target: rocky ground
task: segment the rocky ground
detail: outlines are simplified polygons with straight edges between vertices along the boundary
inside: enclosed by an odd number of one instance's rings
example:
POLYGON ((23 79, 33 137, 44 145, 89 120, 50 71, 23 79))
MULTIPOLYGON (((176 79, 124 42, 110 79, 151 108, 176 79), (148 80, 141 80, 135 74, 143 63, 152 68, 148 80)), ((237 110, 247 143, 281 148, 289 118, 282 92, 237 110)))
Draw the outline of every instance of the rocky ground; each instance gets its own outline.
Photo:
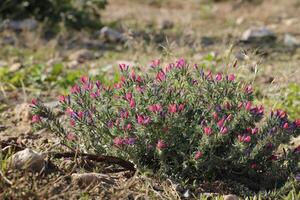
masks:
MULTIPOLYGON (((0 133, 1 154, 0 199, 80 199, 114 199, 128 199, 175 199, 192 197, 191 192, 183 188, 178 188, 175 183, 153 179, 127 171, 106 173, 112 164, 87 159, 83 156, 73 157, 56 157, 54 153, 68 151, 51 133, 44 130, 37 132, 32 129, 29 103, 32 98, 39 98, 55 109, 58 94, 65 93, 73 82, 82 74, 87 74, 105 81, 113 81, 118 78, 115 74, 118 62, 147 67, 151 60, 160 58, 164 62, 172 61, 179 57, 184 57, 191 63, 198 63, 205 68, 226 70, 226 66, 238 62, 237 72, 240 78, 254 83, 258 99, 270 109, 277 107, 288 109, 293 119, 300 116, 300 78, 300 4, 299 0, 225 1, 166 0, 162 1, 154 0, 110 0, 108 6, 102 13, 103 29, 89 32, 83 31, 79 32, 63 31, 55 35, 33 20, 3 22, 0 28, 0 133), (36 160, 33 172, 19 172, 19 165, 29 167, 27 161, 18 161, 13 165, 7 158, 12 155, 11 150, 25 150, 25 159, 36 160), (90 182, 99 183, 88 186, 90 182), (33 152, 25 148, 30 148, 33 152)), ((211 193, 230 194, 239 190, 232 183, 203 183, 194 194, 211 193)), ((119 165, 115 162, 113 169, 120 169, 119 165)), ((236 197, 225 197, 230 200, 236 197)))

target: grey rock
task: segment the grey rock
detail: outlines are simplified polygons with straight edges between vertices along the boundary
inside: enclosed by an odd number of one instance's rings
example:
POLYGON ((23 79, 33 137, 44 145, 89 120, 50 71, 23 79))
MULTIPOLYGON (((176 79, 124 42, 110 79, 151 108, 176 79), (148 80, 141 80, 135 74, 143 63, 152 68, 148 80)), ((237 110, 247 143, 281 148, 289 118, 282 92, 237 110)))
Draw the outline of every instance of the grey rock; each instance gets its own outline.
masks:
POLYGON ((201 46, 206 47, 213 45, 215 42, 215 40, 213 38, 205 36, 204 36, 202 37, 201 38, 201 46))
POLYGON ((21 20, 7 20, 2 24, 2 28, 6 29, 10 29, 16 31, 30 30, 35 30, 37 28, 38 24, 38 22, 36 20, 32 19, 25 19, 21 20))
POLYGON ((9 160, 9 166, 13 169, 22 169, 31 171, 36 172, 41 172, 45 167, 45 162, 44 157, 43 155, 32 150, 28 148, 25 149, 14 154, 9 160))
POLYGON ((121 33, 113 29, 106 26, 104 27, 99 31, 98 35, 106 41, 109 42, 124 42, 126 41, 126 37, 121 33))
POLYGON ((59 101, 50 101, 52 102, 48 102, 44 104, 45 106, 51 108, 51 109, 58 108, 60 104, 59 101))
POLYGON ((100 184, 112 185, 115 183, 114 179, 109 176, 105 174, 95 173, 81 173, 83 174, 77 173, 73 173, 71 176, 72 181, 76 184, 80 185, 81 186, 86 186, 94 184, 100 184))
POLYGON ((296 47, 300 46, 300 41, 296 38, 293 36, 289 34, 285 34, 284 37, 284 45, 288 47, 296 47))
POLYGON ((263 42, 273 42, 276 40, 276 36, 275 33, 266 27, 257 27, 255 28, 251 28, 245 31, 242 36, 241 41, 244 42, 252 43, 263 42))

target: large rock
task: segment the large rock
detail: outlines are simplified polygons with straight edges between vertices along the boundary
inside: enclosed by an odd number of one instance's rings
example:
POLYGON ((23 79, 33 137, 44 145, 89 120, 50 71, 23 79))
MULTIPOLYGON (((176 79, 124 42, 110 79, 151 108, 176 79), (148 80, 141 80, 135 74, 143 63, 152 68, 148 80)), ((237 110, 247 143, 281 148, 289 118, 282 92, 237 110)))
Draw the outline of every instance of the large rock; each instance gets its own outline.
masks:
POLYGON ((284 39, 284 45, 288 47, 299 47, 300 45, 300 41, 296 38, 293 36, 289 34, 285 34, 284 39))
POLYGON ((126 37, 121 33, 115 30, 108 27, 103 27, 98 34, 101 35, 99 36, 105 40, 105 41, 110 42, 124 42, 126 41, 126 37))
POLYGON ((79 185, 80 186, 85 186, 97 184, 101 184, 112 185, 115 183, 114 179, 113 179, 109 176, 105 174, 95 173, 73 173, 71 176, 72 180, 74 183, 79 185))
POLYGON ((31 30, 35 30, 37 28, 38 24, 38 22, 36 20, 32 19, 24 19, 22 20, 9 20, 5 21, 2 25, 2 27, 7 29, 11 29, 15 31, 31 30))
POLYGON ((242 36, 241 41, 243 42, 252 43, 269 42, 273 42, 276 40, 276 36, 275 33, 266 27, 257 27, 255 28, 251 28, 245 31, 242 36))
POLYGON ((17 170, 23 169, 35 172, 41 172, 45 167, 45 162, 44 157, 43 155, 32 150, 28 148, 25 148, 27 149, 18 152, 13 155, 12 156, 9 160, 9 164, 10 168, 17 170))

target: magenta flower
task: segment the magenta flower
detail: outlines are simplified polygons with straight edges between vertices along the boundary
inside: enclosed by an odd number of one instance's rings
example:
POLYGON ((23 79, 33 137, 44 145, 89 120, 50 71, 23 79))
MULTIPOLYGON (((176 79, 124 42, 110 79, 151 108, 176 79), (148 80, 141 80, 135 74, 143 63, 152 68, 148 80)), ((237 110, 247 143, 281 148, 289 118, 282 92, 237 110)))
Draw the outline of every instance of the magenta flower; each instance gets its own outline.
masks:
POLYGON ((245 88, 245 91, 247 94, 251 94, 253 91, 253 89, 251 85, 247 85, 245 88))
POLYGON ((118 83, 115 83, 114 86, 115 89, 119 89, 122 88, 123 84, 122 82, 118 83))
POLYGON ((71 89, 71 93, 74 94, 76 94, 80 92, 80 87, 78 85, 74 85, 71 89))
POLYGON ((185 59, 181 58, 180 59, 176 61, 176 67, 179 68, 183 68, 185 65, 185 59))
POLYGON ((221 81, 222 79, 222 74, 220 73, 219 72, 216 76, 216 81, 221 81))
POLYGON ((125 64, 119 64, 119 69, 120 67, 121 72, 126 71, 128 70, 129 66, 125 64))
POLYGON ((32 117, 32 121, 31 119, 32 123, 37 123, 41 121, 41 120, 40 116, 36 115, 33 115, 32 117))
POLYGON ((256 163, 252 163, 250 166, 250 168, 254 169, 257 168, 257 164, 256 163))
POLYGON ((300 119, 296 119, 295 122, 294 122, 297 127, 300 127, 300 119))
POLYGON ((168 108, 168 111, 171 113, 176 113, 177 111, 177 109, 176 104, 170 104, 168 108))
POLYGON ((136 141, 136 138, 130 137, 126 137, 124 143, 128 145, 134 145, 136 141))
POLYGON ((144 120, 144 116, 142 115, 137 115, 137 123, 139 124, 143 124, 144 120))
POLYGON ((227 121, 231 121, 233 119, 233 115, 231 114, 229 114, 226 118, 225 120, 227 121))
POLYGON ((249 102, 246 102, 245 109, 248 111, 250 111, 252 106, 252 102, 251 101, 247 101, 249 102))
POLYGON ((217 122, 217 125, 219 128, 220 129, 224 126, 225 120, 223 117, 222 119, 217 122))
POLYGON ((220 131, 220 133, 224 135, 228 133, 228 128, 226 127, 222 127, 220 131))
POLYGON ((158 139, 157 146, 156 144, 157 149, 161 150, 167 147, 167 145, 164 141, 160 139, 159 141, 158 139))
POLYGON ((213 114, 212 115, 215 120, 218 120, 218 116, 217 112, 213 112, 213 114))
POLYGON ((212 73, 209 69, 207 76, 206 74, 206 79, 211 80, 212 78, 212 73))
POLYGON ((180 113, 183 109, 184 111, 185 105, 183 104, 179 104, 178 106, 178 110, 180 113))
POLYGON ((89 80, 87 76, 82 76, 80 79, 80 80, 82 84, 86 84, 88 81, 89 80))
POLYGON ((66 137, 68 139, 66 140, 72 141, 76 140, 76 135, 73 133, 68 133, 66 137))
POLYGON ((133 108, 136 106, 135 100, 133 99, 131 99, 130 102, 130 107, 133 108))
POLYGON ((145 89, 144 88, 140 86, 136 86, 136 90, 141 93, 143 93, 145 89))
POLYGON ((197 151, 194 156, 194 159, 197 160, 201 158, 203 154, 201 153, 203 152, 197 151))
POLYGON ((120 115, 122 119, 127 119, 129 116, 129 112, 127 111, 121 111, 120 115))
POLYGON ((162 106, 158 104, 154 104, 152 105, 151 105, 148 107, 149 111, 156 113, 163 111, 162 110, 162 106))
POLYGON ((38 102, 37 99, 32 99, 31 102, 32 105, 35 106, 39 103, 38 102))
POLYGON ((244 137, 243 141, 247 143, 251 142, 251 137, 249 136, 245 136, 247 137, 244 137))
POLYGON ((125 98, 127 101, 131 101, 133 96, 132 93, 127 93, 125 94, 125 98))
POLYGON ((73 119, 71 119, 70 122, 70 126, 74 127, 76 124, 75 120, 73 119))
POLYGON ((152 60, 150 66, 150 67, 155 68, 159 66, 160 64, 160 60, 158 59, 156 60, 152 60))
POLYGON ((230 74, 228 78, 229 81, 234 81, 235 79, 235 75, 234 74, 230 74))
POLYGON ((84 116, 84 112, 80 111, 78 113, 77 111, 78 118, 82 119, 84 116))
POLYGON ((161 70, 157 73, 156 77, 156 81, 157 80, 161 82, 165 80, 166 80, 166 74, 161 70))
POLYGON ((113 141, 114 145, 118 147, 119 147, 123 146, 124 142, 124 140, 123 139, 119 137, 115 137, 113 141))
POLYGON ((212 131, 211 127, 204 127, 203 129, 205 134, 208 136, 210 136, 212 133, 212 131))
POLYGON ((289 128, 289 124, 287 122, 285 123, 284 123, 283 127, 284 129, 288 129, 289 128))
POLYGON ((61 103, 64 103, 66 101, 66 97, 64 95, 60 95, 58 98, 61 103))
POLYGON ((132 125, 131 124, 127 124, 126 129, 126 130, 130 131, 132 129, 132 125))

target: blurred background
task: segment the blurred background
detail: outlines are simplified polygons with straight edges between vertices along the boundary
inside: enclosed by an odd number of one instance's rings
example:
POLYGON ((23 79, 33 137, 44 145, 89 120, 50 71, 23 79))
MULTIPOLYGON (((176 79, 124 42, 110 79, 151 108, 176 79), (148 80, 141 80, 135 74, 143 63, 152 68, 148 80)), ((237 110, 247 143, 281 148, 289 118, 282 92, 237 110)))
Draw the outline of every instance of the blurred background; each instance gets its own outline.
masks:
MULTIPOLYGON (((207 70, 222 71, 237 61, 238 65, 235 71, 243 81, 253 82, 255 86, 257 99, 269 108, 283 108, 289 112, 291 117, 295 118, 300 115, 300 11, 300 0, 42 0, 0 0, 0 121, 2 136, 11 131, 10 127, 21 127, 19 132, 24 133, 24 125, 29 129, 29 123, 23 119, 27 112, 22 110, 22 105, 34 98, 40 98, 51 106, 56 106, 57 94, 65 94, 81 75, 85 74, 110 84, 118 81, 119 75, 117 71, 119 62, 147 68, 152 59, 161 59, 163 63, 172 62, 177 58, 184 57, 191 64, 197 63, 207 70)), ((19 134, 17 130, 13 132, 19 134)))

